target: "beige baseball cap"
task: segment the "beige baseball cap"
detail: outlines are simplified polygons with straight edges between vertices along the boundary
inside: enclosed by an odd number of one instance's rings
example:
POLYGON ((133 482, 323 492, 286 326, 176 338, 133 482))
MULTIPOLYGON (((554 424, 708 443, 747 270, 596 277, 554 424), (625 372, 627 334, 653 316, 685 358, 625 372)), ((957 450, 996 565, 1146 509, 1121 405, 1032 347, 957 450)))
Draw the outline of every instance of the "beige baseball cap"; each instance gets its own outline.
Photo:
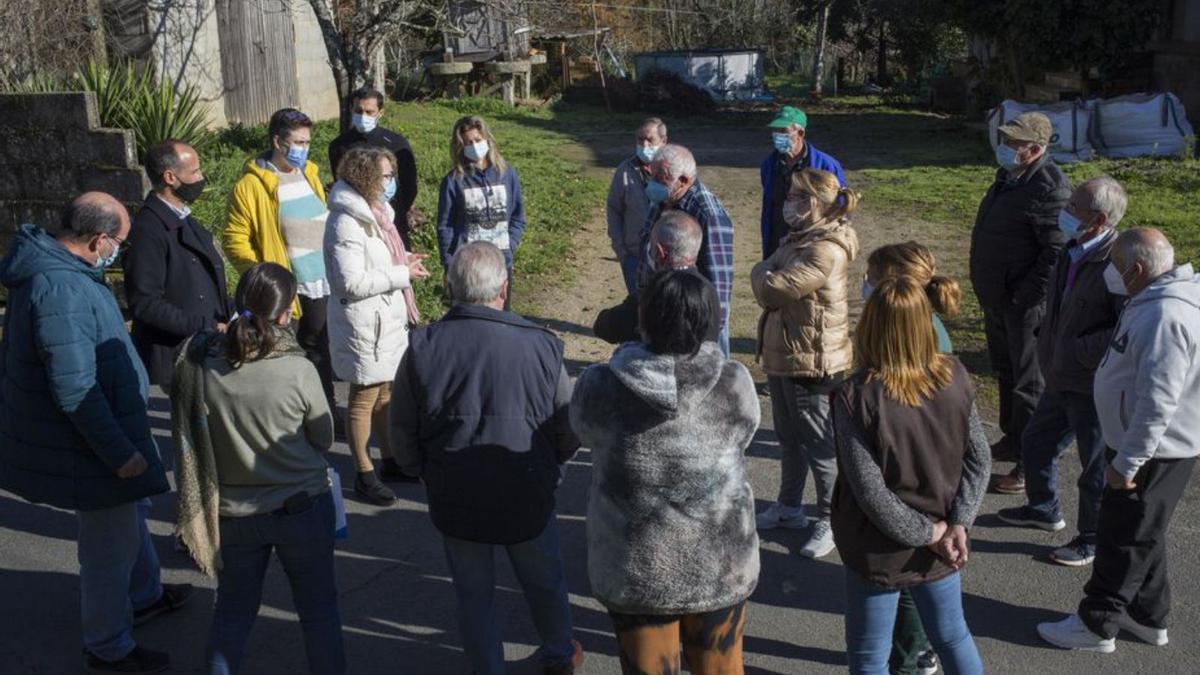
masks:
POLYGON ((1050 145, 1053 134, 1052 124, 1047 116, 1038 112, 1026 112, 1020 114, 998 128, 999 133, 1012 140, 1034 142, 1043 145, 1050 145))

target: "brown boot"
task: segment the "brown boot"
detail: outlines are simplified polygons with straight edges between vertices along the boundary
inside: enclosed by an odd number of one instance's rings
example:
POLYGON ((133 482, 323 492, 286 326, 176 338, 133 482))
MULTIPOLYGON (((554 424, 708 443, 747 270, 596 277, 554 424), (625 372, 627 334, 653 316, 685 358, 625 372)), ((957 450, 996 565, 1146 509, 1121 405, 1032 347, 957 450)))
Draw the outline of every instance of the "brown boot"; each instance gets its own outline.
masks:
POLYGON ((994 487, 995 491, 1002 494, 1015 495, 1024 494, 1025 490, 1025 480, 1021 466, 1016 466, 1006 475, 999 478, 995 481, 994 487))

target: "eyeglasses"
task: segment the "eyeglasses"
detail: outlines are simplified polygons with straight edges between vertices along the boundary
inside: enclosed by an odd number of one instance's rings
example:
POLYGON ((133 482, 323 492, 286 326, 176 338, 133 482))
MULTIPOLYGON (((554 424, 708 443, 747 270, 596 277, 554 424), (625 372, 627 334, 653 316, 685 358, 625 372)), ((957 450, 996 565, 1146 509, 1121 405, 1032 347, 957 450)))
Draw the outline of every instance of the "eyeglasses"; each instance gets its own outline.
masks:
POLYGON ((385 180, 389 180, 395 178, 395 173, 383 173, 381 177, 385 180))
POLYGON ((122 238, 110 235, 105 234, 104 236, 110 240, 116 243, 118 251, 122 249, 126 242, 126 240, 122 238))

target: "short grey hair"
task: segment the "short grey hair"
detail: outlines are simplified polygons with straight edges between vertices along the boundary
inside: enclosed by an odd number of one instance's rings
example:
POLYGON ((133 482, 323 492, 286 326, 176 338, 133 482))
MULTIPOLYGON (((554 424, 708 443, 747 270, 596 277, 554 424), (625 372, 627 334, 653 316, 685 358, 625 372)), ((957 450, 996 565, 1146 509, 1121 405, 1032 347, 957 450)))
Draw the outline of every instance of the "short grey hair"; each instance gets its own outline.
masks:
POLYGON ((1114 246, 1121 251, 1124 262, 1128 265, 1139 263, 1143 266, 1150 278, 1156 278, 1172 270, 1175 265, 1173 247, 1163 233, 1155 228, 1134 228, 1120 234, 1114 246))
POLYGON ((1089 199, 1088 204, 1089 210, 1103 212, 1106 216, 1107 226, 1115 228, 1122 219, 1126 211, 1128 200, 1126 192, 1119 182, 1110 176, 1102 176, 1083 182, 1078 189, 1084 190, 1089 199))
POLYGON ((453 302, 461 304, 482 304, 494 301, 499 297, 504 284, 507 280, 507 266, 503 252, 491 242, 478 241, 469 243, 459 249, 452 258, 447 277, 450 295, 453 302))
POLYGON ((695 178, 697 173, 696 163, 693 155, 686 147, 676 144, 666 144, 654 154, 653 163, 664 162, 672 177, 677 178, 683 176, 690 178, 695 178))
POLYGON ((57 238, 67 240, 86 241, 97 235, 113 236, 121 229, 123 206, 114 198, 106 193, 88 192, 75 199, 62 211, 59 230, 56 234, 57 238))
POLYGON ((654 128, 660 139, 668 139, 668 131, 667 126, 661 118, 655 117, 649 117, 644 120, 638 128, 640 130, 647 127, 654 127, 654 128))
POLYGON ((651 233, 651 240, 662 245, 667 253, 668 263, 673 267, 679 267, 696 259, 702 243, 702 233, 699 223, 690 215, 680 210, 671 210, 664 213, 656 222, 651 233))

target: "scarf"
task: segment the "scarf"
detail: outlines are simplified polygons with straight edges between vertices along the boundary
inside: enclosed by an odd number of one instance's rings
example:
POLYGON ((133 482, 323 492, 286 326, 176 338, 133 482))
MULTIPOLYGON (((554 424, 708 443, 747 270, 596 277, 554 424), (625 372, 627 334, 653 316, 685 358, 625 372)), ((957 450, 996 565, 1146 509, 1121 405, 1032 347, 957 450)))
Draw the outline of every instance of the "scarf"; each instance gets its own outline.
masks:
MULTIPOLYGON (((221 567, 219 525, 219 482, 212 439, 208 425, 208 411, 205 394, 205 359, 222 354, 224 347, 224 335, 211 332, 197 333, 185 343, 176 360, 170 396, 172 405, 172 436, 176 447, 175 468, 176 489, 178 497, 176 531, 202 573, 212 577, 221 567)), ((276 330, 277 341, 274 349, 265 359, 304 354, 291 330, 281 327, 276 330)))
MULTIPOLYGON (((393 221, 381 203, 371 202, 370 208, 395 265, 408 265, 407 252, 402 239, 393 221)), ((414 292, 411 283, 403 291, 409 324, 414 325, 420 322, 420 315, 416 304, 414 292)))

